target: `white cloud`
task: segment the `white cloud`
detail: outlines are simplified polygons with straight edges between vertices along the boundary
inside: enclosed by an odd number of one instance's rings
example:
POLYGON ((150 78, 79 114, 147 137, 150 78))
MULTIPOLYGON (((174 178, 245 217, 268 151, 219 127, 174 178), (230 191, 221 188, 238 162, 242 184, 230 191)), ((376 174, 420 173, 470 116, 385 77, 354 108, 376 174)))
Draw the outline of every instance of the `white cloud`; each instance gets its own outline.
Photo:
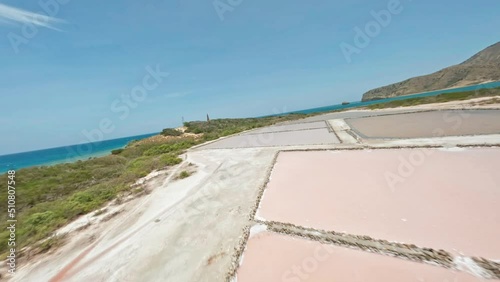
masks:
POLYGON ((11 24, 15 23, 26 24, 31 24, 48 28, 55 30, 60 30, 56 28, 55 29, 54 24, 64 22, 64 21, 59 19, 47 16, 48 15, 39 14, 24 10, 8 6, 0 3, 0 24, 11 24))

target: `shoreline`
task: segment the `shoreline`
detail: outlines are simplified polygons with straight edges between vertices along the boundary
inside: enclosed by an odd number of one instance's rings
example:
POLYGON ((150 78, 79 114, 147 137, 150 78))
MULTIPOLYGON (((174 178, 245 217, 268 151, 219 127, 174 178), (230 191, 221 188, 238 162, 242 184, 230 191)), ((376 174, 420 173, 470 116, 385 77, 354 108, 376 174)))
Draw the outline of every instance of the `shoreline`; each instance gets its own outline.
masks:
POLYGON ((71 145, 45 149, 17 153, 0 156, 0 175, 1 175, 12 169, 17 170, 37 167, 50 166, 87 160, 91 158, 101 157, 109 155, 113 150, 125 148, 129 143, 135 140, 141 140, 158 134, 160 133, 151 133, 147 134, 137 135, 101 141, 96 143, 88 143, 71 145), (42 152, 50 152, 54 155, 43 156, 46 158, 52 158, 48 160, 39 159, 38 161, 26 161, 27 158, 35 158, 32 156, 42 152), (88 146, 90 145, 92 152, 88 153, 78 153, 80 150, 79 146, 88 146), (24 155, 22 161, 14 162, 14 159, 21 155, 24 155), (120 142, 115 145, 111 144, 114 142, 120 142), (65 150, 65 152, 53 152, 56 151, 62 151, 65 150), (17 166, 12 164, 17 162, 17 166), (103 146, 105 148, 100 148, 99 146, 103 146), (127 143, 123 144, 124 140, 127 143))
POLYGON ((400 99, 412 98, 413 96, 417 96, 422 95, 422 97, 433 96, 441 94, 448 94, 460 92, 476 91, 482 89, 490 89, 500 87, 500 81, 488 81, 477 84, 474 84, 447 88, 428 91, 416 93, 402 95, 382 98, 371 98, 365 101, 361 100, 361 102, 366 102, 375 101, 394 98, 402 98, 400 99), (490 83, 493 86, 489 87, 490 83), (481 87, 486 85, 488 87, 481 87), (441 93, 435 93, 439 91, 441 93), (478 88, 473 89, 477 86, 478 88))
POLYGON ((13 168, 0 168, 0 175, 7 173, 7 171, 11 170, 15 170, 17 171, 23 169, 41 167, 46 167, 53 166, 61 164, 65 164, 74 163, 78 161, 85 161, 94 158, 107 156, 107 155, 111 154, 111 151, 117 149, 123 148, 126 146, 122 146, 122 147, 109 150, 107 150, 96 152, 83 156, 76 156, 55 161, 51 161, 45 162, 38 164, 24 166, 20 166, 13 168))

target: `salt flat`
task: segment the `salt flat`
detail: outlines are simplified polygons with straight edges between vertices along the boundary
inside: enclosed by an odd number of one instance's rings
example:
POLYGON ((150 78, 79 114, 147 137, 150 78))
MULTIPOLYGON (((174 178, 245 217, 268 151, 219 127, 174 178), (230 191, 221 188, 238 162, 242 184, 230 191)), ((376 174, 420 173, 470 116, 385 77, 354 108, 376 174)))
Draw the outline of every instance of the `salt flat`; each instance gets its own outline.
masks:
POLYGON ((386 256, 324 244, 315 241, 305 240, 268 232, 264 232, 249 239, 242 265, 237 274, 237 282, 269 282, 280 281, 284 282, 305 281, 363 281, 367 282, 382 281, 431 281, 435 282, 450 281, 482 281, 469 274, 439 267, 412 262, 386 256))
POLYGON ((500 134, 500 110, 448 110, 446 111, 440 111, 409 113, 347 119, 345 120, 357 134, 364 138, 415 138, 445 136, 480 135, 487 134, 500 134))
POLYGON ((500 236, 500 175, 495 172, 500 166, 500 148, 471 148, 455 150, 422 148, 424 149, 396 149, 283 152, 279 155, 262 198, 257 216, 265 220, 287 223, 324 230, 330 230, 359 235, 367 235, 373 238, 406 243, 424 247, 447 250, 455 254, 464 254, 470 256, 479 256, 495 260, 500 258, 500 244, 495 243, 500 236))
MULTIPOLYGON (((315 228, 333 229, 337 232, 353 232, 345 236, 364 235, 387 240, 416 242, 423 247, 443 249, 447 252, 478 255, 499 260, 498 251, 498 213, 493 204, 497 199, 498 176, 491 170, 498 167, 498 148, 464 149, 466 153, 456 149, 457 145, 469 144, 496 146, 500 145, 499 135, 423 139, 371 140, 356 139, 351 143, 341 143, 323 121, 419 110, 410 108, 406 109, 371 111, 367 110, 328 114, 247 132, 222 139, 188 150, 180 166, 146 182, 150 193, 119 205, 122 212, 107 221, 97 221, 85 229, 74 232, 68 236, 64 245, 56 250, 21 262, 13 281, 231 281, 235 274, 254 273, 263 279, 274 278, 275 269, 264 269, 259 264, 266 258, 274 259, 276 267, 291 267, 302 262, 319 243, 335 251, 334 264, 344 266, 331 272, 318 268, 309 281, 324 281, 324 277, 343 277, 356 273, 370 281, 401 281, 407 279, 418 281, 442 281, 458 277, 462 281, 482 279, 490 274, 459 267, 455 264, 430 267, 427 262, 411 262, 403 258, 393 258, 386 254, 371 254, 359 249, 353 250, 333 241, 327 244, 314 236, 308 242, 294 233, 284 235, 291 227, 284 225, 268 233, 275 234, 280 230, 280 236, 270 235, 268 240, 247 242, 248 228, 261 223, 260 218, 296 222, 298 228, 312 227, 308 234, 324 234, 315 228), (430 145, 453 149, 457 151, 436 150, 423 165, 416 167, 413 173, 391 187, 383 176, 386 171, 398 172, 398 157, 409 157, 413 149, 372 149, 378 147, 430 145), (183 180, 175 180, 172 176, 189 163, 196 164, 197 173, 183 180), (314 158, 282 150, 334 150, 338 152, 311 152, 314 158), (265 189, 271 172, 276 173, 285 167, 289 170, 284 173, 272 175, 270 186, 282 181, 285 186, 265 189), (279 153, 303 157, 278 160, 276 167, 274 162, 279 153), (294 215, 289 210, 294 207, 300 208, 302 215, 294 215), (269 253, 261 253, 260 243, 269 246, 269 253), (281 190, 285 187, 291 187, 289 195, 281 190), (377 275, 365 276, 379 268, 377 275), (262 209, 254 216, 260 202, 262 209), (256 263, 244 264, 252 260, 261 260, 256 263), (348 152, 336 149, 357 149, 348 152), (286 238, 275 242, 275 237, 286 238), (316 166, 323 161, 325 166, 316 166)), ((241 281, 252 281, 242 276, 241 281)))

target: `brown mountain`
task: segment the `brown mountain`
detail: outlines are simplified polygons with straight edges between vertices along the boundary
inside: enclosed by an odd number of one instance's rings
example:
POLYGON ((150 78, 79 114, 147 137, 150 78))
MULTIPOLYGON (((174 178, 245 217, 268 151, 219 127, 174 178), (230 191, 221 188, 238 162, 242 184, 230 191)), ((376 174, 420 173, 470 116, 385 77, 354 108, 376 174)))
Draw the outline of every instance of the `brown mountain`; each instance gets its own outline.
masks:
POLYGON ((457 65, 452 66, 431 74, 412 78, 396 83, 371 90, 363 94, 362 101, 393 97, 423 92, 471 85, 492 81, 500 81, 500 42, 499 42, 481 51, 462 63, 457 65))

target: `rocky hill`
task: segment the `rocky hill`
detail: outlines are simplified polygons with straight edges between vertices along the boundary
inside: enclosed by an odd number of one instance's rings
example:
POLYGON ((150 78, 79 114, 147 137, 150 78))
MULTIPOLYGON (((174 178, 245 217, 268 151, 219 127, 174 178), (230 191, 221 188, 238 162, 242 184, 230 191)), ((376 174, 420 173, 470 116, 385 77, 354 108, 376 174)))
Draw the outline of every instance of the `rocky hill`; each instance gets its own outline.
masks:
POLYGON ((452 66, 431 74, 412 78, 396 83, 371 90, 367 92, 363 95, 362 101, 393 97, 423 92, 471 85, 492 81, 500 81, 500 42, 486 48, 460 64, 452 66))

